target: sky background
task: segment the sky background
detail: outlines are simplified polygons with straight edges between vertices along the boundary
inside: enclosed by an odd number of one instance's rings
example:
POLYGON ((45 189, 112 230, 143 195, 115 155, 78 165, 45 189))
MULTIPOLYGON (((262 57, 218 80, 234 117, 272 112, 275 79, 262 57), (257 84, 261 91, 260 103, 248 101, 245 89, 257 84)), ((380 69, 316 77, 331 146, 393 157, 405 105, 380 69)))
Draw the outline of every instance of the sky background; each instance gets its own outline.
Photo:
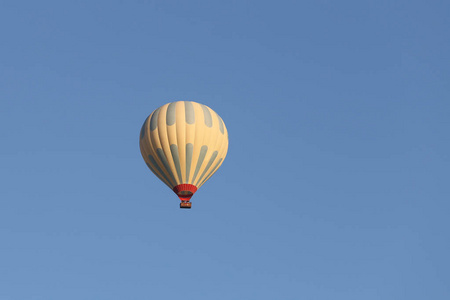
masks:
POLYGON ((271 300, 325 299, 450 300, 450 171, 450 35, 450 1, 325 1, 317 0, 305 1, 18 1, 2 0, 0 10, 0 300, 246 299, 271 300), (217 173, 194 195, 192 210, 179 210, 179 199, 149 171, 139 152, 139 130, 146 117, 159 106, 177 100, 191 100, 208 105, 222 117, 229 131, 230 145, 227 158, 217 173))

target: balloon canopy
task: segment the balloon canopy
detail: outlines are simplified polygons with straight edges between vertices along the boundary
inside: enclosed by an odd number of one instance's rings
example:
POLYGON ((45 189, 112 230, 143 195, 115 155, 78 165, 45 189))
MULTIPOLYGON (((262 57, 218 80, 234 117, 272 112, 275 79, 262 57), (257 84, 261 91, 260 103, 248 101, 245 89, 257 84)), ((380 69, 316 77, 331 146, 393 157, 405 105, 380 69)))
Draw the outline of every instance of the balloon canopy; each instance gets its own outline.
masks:
POLYGON ((166 104, 157 109, 145 120, 140 133, 140 151, 148 167, 157 177, 177 194, 181 201, 180 208, 191 208, 190 197, 213 175, 222 164, 228 149, 228 133, 222 118, 210 108, 202 104, 190 101, 179 101, 166 104))

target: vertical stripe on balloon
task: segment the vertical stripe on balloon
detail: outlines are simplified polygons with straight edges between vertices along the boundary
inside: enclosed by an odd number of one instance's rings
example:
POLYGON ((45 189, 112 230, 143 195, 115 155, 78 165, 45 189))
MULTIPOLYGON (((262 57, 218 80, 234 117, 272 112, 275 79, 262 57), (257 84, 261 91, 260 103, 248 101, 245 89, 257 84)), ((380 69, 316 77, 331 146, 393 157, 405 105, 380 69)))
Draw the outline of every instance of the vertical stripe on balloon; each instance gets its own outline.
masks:
POLYGON ((154 173, 157 171, 158 171, 165 180, 166 181, 168 185, 174 185, 174 183, 173 183, 169 180, 165 174, 159 166, 153 156, 149 154, 148 157, 151 163, 150 168, 154 173))
POLYGON ((157 127, 159 112, 161 108, 156 109, 152 115, 150 122, 150 130, 153 131, 157 128, 157 127))
POLYGON ((205 144, 203 147, 202 145, 200 152, 198 160, 194 174, 192 179, 191 182, 193 184, 200 169, 206 154, 208 150, 208 148, 205 144))
POLYGON ((219 115, 217 114, 216 114, 218 118, 219 122, 219 128, 221 133, 224 134, 224 125, 223 121, 219 115))
POLYGON ((190 172, 191 168, 192 161, 193 149, 194 148, 192 143, 188 143, 187 145, 186 143, 186 178, 185 182, 188 183, 189 181, 190 172))
POLYGON ((146 162, 146 164, 150 170, 151 170, 154 175, 158 177, 161 181, 170 187, 170 183, 168 182, 157 173, 150 164, 146 162))
POLYGON ((176 102, 174 102, 169 104, 166 115, 166 124, 170 126, 174 124, 175 124, 176 118, 176 111, 175 113, 176 106, 176 102))
POLYGON ((185 101, 185 118, 187 123, 190 124, 194 124, 195 122, 195 113, 194 108, 192 102, 188 101, 185 101))
POLYGON ((202 108, 204 113, 204 121, 206 126, 210 128, 212 127, 212 118, 209 110, 205 105, 201 105, 202 108))
POLYGON ((177 182, 171 169, 164 152, 163 149, 159 148, 155 150, 157 150, 157 154, 160 160, 163 164, 165 169, 168 173, 172 180, 172 181, 176 186, 177 182))
POLYGON ((218 154, 218 151, 214 151, 209 161, 201 175, 199 179, 198 179, 196 184, 193 185, 199 186, 198 185, 198 184, 202 179, 208 170, 209 169, 216 158, 218 154))
POLYGON ((198 187, 204 184, 215 172, 219 166, 223 159, 224 158, 220 158, 216 165, 213 168, 210 172, 203 180, 198 187))
POLYGON ((174 144, 173 144, 171 145, 170 146, 170 151, 171 149, 172 157, 174 162, 178 177, 179 183, 183 183, 182 173, 181 170, 181 166, 179 157, 178 146, 174 144))
POLYGON ((140 140, 141 139, 143 139, 145 135, 146 129, 146 124, 149 118, 150 117, 147 117, 141 128, 140 140))

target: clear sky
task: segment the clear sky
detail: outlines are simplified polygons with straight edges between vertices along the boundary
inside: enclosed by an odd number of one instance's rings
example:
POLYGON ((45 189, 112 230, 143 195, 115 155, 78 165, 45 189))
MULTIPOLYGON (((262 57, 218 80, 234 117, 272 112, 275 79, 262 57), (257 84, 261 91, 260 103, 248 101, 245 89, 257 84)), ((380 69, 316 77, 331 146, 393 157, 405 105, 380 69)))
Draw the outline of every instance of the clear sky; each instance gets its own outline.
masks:
POLYGON ((450 34, 450 1, 320 1, 186 1, 95 1, 4 1, 0 5, 0 300, 246 299, 271 300, 323 299, 450 300, 450 183, 450 34), (205 104, 220 114, 229 129, 230 141, 228 156, 219 171, 194 195, 192 210, 180 210, 178 197, 148 170, 139 151, 139 130, 146 117, 157 107, 176 100, 191 100, 205 104))

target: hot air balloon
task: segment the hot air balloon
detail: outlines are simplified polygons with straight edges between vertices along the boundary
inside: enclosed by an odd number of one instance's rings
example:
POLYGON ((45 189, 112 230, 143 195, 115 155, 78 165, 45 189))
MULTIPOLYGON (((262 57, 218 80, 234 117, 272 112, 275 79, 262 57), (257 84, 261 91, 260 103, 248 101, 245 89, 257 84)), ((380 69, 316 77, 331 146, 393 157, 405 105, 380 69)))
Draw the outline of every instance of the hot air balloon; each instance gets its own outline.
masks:
POLYGON ((165 184, 176 193, 181 201, 180 208, 191 208, 190 200, 194 193, 214 174, 224 161, 228 148, 228 133, 224 123, 220 116, 210 108, 205 105, 190 101, 179 101, 166 104, 152 112, 145 121, 140 132, 140 150, 144 160, 151 171, 165 184))

